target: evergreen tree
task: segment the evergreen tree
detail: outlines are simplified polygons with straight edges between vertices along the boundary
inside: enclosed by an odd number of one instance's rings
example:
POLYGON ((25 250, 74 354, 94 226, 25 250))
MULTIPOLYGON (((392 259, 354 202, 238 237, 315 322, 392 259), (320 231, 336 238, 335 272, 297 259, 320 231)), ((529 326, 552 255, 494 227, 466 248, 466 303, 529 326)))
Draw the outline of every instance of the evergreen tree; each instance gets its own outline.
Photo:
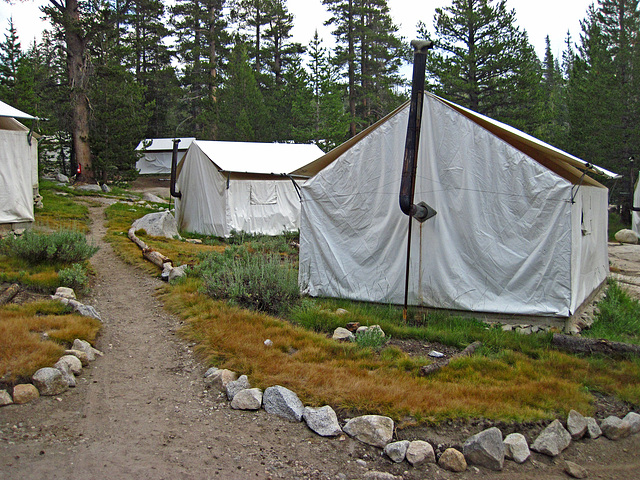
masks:
POLYGON ((247 51, 248 57, 253 60, 255 72, 260 75, 262 71, 263 48, 262 41, 264 34, 264 30, 269 21, 269 13, 268 8, 272 0, 233 0, 232 3, 231 17, 238 27, 238 33, 242 35, 243 40, 246 41, 248 46, 247 51))
MULTIPOLYGON (((526 33, 515 26, 515 11, 507 9, 506 0, 453 0, 451 6, 437 9, 434 20, 437 47, 428 57, 427 68, 432 80, 431 88, 436 93, 478 112, 500 120, 527 131, 534 131, 539 124, 540 110, 540 64, 526 33)), ((421 36, 430 38, 425 26, 421 24, 419 28, 421 36)))
POLYGON ((542 97, 543 99, 541 125, 535 132, 535 136, 553 145, 557 146, 564 145, 566 141, 568 119, 567 118, 565 91, 565 84, 561 69, 559 64, 552 54, 549 36, 546 36, 546 40, 545 56, 543 61, 542 74, 542 97))
POLYGON ((10 18, 9 23, 8 32, 5 36, 4 42, 0 43, 0 98, 4 101, 17 108, 17 102, 19 98, 16 94, 15 89, 19 65, 22 54, 21 48, 12 18, 10 18))

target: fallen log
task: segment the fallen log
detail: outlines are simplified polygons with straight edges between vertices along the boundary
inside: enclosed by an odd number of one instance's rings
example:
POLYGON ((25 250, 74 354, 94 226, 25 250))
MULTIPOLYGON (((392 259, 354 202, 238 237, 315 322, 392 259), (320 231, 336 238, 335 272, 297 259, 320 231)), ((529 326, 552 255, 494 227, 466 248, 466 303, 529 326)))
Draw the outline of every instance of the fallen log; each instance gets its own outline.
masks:
POLYGON ((128 238, 134 242, 142 251, 148 250, 149 248, 146 244, 135 235, 135 227, 134 229, 133 227, 129 229, 128 234, 128 238))
POLYGON ((0 305, 2 305, 6 304, 12 300, 19 292, 21 287, 17 284, 13 284, 7 288, 4 292, 0 294, 0 305))
POLYGON ((553 346, 568 352, 591 355, 594 354, 600 354, 612 357, 623 357, 629 355, 640 356, 640 345, 629 344, 620 342, 615 342, 602 339, 596 339, 560 334, 554 334, 552 340, 553 346))
POLYGON ((454 355, 449 359, 444 360, 444 361, 423 366, 420 369, 420 376, 426 376, 438 371, 449 364, 451 360, 471 356, 477 349, 481 347, 482 343, 483 342, 477 341, 469 345, 463 350, 457 354, 454 355))
POLYGON ((167 257, 159 252, 146 248, 148 249, 142 251, 143 257, 160 268, 164 268, 164 264, 167 263, 172 264, 172 261, 167 257))

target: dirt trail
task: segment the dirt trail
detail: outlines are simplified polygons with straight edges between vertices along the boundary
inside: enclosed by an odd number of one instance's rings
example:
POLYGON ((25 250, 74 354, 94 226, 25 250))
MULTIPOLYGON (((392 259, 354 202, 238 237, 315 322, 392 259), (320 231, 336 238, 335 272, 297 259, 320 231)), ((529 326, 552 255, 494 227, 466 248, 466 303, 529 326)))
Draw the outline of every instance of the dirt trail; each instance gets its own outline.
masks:
POLYGON ((104 240, 104 210, 103 206, 90 208, 93 221, 91 238, 101 249, 92 260, 99 280, 87 302, 95 306, 103 318, 104 326, 96 347, 105 353, 78 377, 78 386, 57 397, 45 397, 26 405, 13 405, 0 409, 0 478, 57 479, 79 478, 108 479, 299 479, 361 479, 371 470, 388 472, 405 479, 549 479, 566 477, 562 470, 563 458, 576 461, 589 469, 589 479, 640 478, 640 435, 615 443, 605 439, 573 445, 555 461, 539 455, 522 467, 507 461, 503 473, 473 469, 463 474, 452 474, 432 465, 413 468, 406 463, 393 464, 376 449, 347 438, 327 439, 316 436, 301 423, 290 423, 265 412, 235 412, 218 392, 204 390, 202 378, 205 368, 196 362, 188 345, 175 335, 179 320, 165 312, 154 294, 162 282, 122 262, 104 240))

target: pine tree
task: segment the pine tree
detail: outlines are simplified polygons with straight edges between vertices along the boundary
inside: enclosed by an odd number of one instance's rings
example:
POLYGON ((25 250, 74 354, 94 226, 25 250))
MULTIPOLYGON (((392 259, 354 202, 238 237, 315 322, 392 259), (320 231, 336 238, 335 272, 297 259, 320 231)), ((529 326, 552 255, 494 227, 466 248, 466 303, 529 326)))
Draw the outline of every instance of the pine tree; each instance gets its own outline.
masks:
POLYGON ((254 64, 254 69, 258 76, 262 73, 263 47, 262 43, 265 27, 269 21, 269 13, 268 8, 272 0, 232 0, 231 11, 231 18, 237 25, 238 31, 248 46, 247 50, 248 58, 252 59, 254 64))
MULTIPOLYGON (((521 129, 532 131, 539 125, 540 105, 540 63, 525 33, 515 25, 515 11, 507 9, 506 0, 453 0, 451 6, 436 9, 434 37, 438 47, 428 57, 427 68, 432 80, 431 88, 436 93, 478 112, 506 122, 521 129)), ((426 38, 430 37, 423 23, 419 32, 426 38)))
POLYGON ((6 102, 17 108, 17 103, 19 99, 15 91, 16 81, 20 60, 22 56, 21 46, 19 42, 16 30, 13 23, 13 19, 10 17, 9 22, 8 32, 5 36, 4 42, 0 43, 0 98, 6 102))
POLYGON ((541 125, 535 132, 535 136, 553 145, 558 146, 566 144, 567 128, 567 117, 565 91, 565 83, 559 63, 552 54, 549 36, 545 39, 546 44, 545 53, 542 70, 542 99, 543 97, 542 110, 541 125))

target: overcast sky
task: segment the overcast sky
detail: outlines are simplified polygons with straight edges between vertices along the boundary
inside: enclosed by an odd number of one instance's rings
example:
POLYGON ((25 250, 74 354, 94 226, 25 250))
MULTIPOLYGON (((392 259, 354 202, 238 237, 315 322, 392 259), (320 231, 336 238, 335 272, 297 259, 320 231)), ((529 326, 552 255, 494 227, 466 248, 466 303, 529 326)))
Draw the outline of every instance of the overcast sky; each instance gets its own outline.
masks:
MULTIPOLYGON (((528 32, 530 42, 534 45, 539 57, 544 58, 545 37, 549 34, 554 56, 559 58, 563 50, 567 31, 571 32, 573 40, 578 41, 580 29, 579 22, 585 18, 588 6, 597 0, 507 0, 507 6, 516 11, 517 24, 528 32)), ((12 16, 23 49, 27 48, 34 40, 40 38, 40 33, 47 25, 39 19, 43 16, 37 7, 48 2, 44 0, 14 0, 12 5, 0 0, 0 39, 3 40, 8 28, 8 19, 12 16)), ((294 16, 293 39, 307 46, 316 29, 327 45, 332 43, 330 29, 322 25, 329 17, 320 0, 288 0, 289 9, 294 16)), ((409 40, 416 37, 416 25, 421 19, 433 32, 433 19, 435 8, 451 5, 451 0, 388 0, 392 17, 400 29, 400 34, 409 40)))

